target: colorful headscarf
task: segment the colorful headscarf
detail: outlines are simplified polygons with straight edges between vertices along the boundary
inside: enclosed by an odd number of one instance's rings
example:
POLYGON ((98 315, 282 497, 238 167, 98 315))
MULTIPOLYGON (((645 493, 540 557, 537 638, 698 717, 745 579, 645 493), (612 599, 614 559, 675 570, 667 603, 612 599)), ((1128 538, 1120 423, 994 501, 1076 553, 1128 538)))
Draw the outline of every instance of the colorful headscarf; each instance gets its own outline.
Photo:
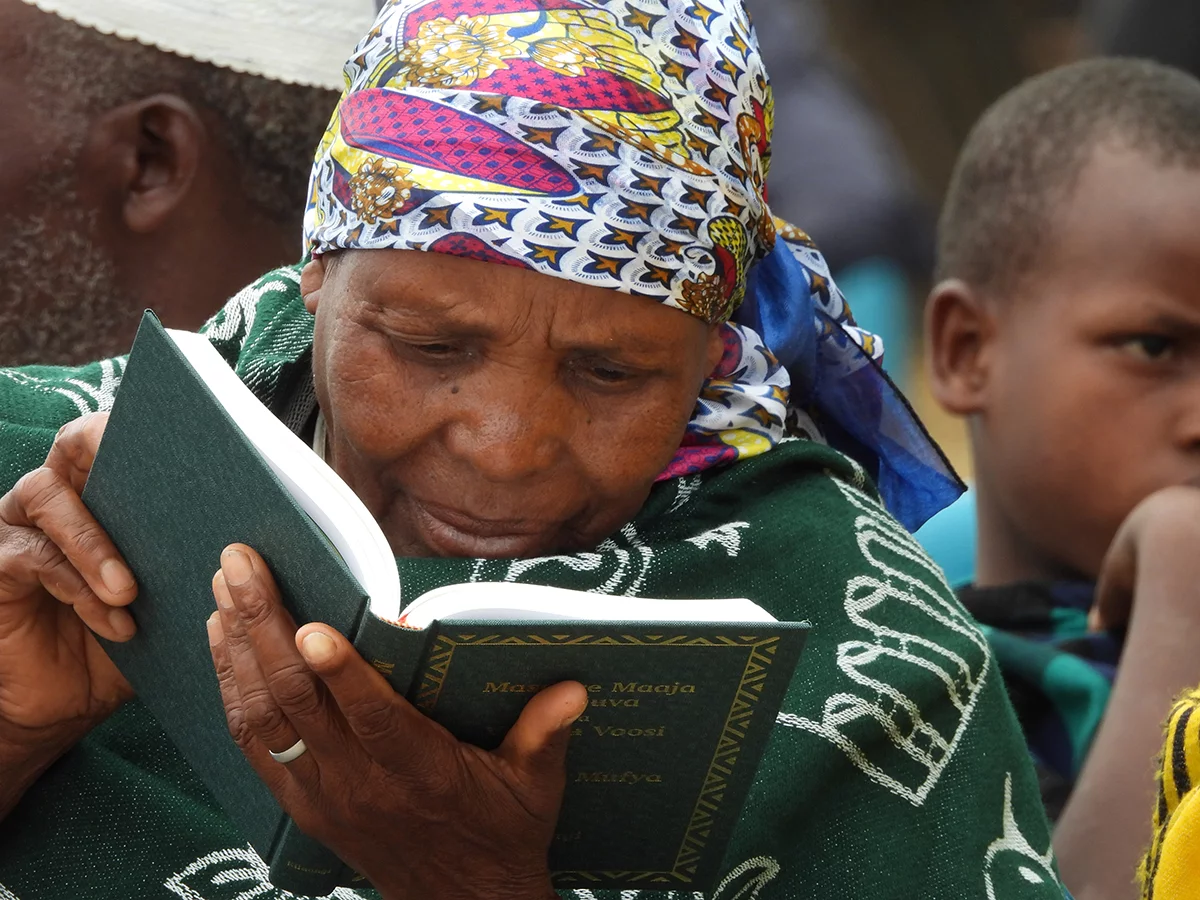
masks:
POLYGON ((509 265, 653 299, 723 327, 725 356, 704 387, 685 440, 664 479, 763 453, 790 436, 825 437, 865 462, 894 512, 911 528, 959 494, 960 483, 880 369, 881 342, 857 329, 819 254, 803 234, 772 219, 765 194, 773 110, 768 82, 745 8, 736 0, 416 0, 390 0, 346 66, 347 88, 316 155, 306 218, 306 238, 314 254, 336 249, 400 248, 433 251, 509 265))

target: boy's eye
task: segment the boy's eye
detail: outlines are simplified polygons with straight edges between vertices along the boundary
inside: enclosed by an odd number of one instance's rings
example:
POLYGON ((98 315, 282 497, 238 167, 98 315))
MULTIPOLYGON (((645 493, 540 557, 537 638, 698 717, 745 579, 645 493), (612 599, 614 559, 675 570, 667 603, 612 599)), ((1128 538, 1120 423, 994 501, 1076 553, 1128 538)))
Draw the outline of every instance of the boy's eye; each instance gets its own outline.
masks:
POLYGON ((1146 334, 1132 336, 1123 341, 1121 346, 1127 352, 1144 360, 1159 361, 1169 358, 1175 346, 1175 342, 1172 338, 1161 335, 1146 334))

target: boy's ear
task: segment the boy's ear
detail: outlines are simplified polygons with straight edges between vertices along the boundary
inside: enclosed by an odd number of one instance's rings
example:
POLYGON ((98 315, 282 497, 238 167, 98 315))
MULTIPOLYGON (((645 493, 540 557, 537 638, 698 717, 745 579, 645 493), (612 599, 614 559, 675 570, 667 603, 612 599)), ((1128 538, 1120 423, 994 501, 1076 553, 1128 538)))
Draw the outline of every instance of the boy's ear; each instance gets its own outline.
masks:
POLYGON ((990 377, 991 343, 995 333, 994 312, 989 304, 963 280, 951 279, 934 286, 927 302, 925 320, 926 353, 931 392, 944 409, 956 415, 967 416, 982 412, 986 405, 990 377))

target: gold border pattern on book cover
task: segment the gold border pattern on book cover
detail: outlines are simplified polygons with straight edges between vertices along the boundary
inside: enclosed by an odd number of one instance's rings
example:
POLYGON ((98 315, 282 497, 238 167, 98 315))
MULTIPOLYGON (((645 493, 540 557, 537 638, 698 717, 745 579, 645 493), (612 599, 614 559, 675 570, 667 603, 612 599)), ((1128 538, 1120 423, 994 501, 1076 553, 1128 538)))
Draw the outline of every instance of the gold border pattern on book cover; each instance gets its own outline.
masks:
POLYGON ((634 883, 687 885, 694 880, 703 849, 733 772, 757 702, 761 697, 769 667, 773 663, 780 637, 698 637, 693 634, 651 635, 549 635, 443 634, 438 635, 422 674, 414 705, 427 715, 432 714, 438 702, 456 650, 465 646, 629 646, 711 647, 718 649, 736 649, 748 653, 743 671, 672 869, 668 871, 622 872, 564 871, 554 872, 558 886, 566 887, 617 879, 634 883))

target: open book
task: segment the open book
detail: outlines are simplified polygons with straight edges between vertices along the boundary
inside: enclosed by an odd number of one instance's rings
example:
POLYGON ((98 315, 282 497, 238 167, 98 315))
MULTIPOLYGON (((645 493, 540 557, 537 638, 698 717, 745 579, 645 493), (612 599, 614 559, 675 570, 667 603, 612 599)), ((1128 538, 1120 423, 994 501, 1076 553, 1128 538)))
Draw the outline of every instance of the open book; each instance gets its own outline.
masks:
POLYGON ((104 647, 208 787, 270 867, 273 884, 292 893, 318 895, 362 881, 287 818, 229 737, 203 626, 214 607, 210 583, 223 547, 238 540, 256 548, 270 567, 296 621, 323 621, 344 632, 400 694, 460 738, 485 748, 497 747, 532 692, 562 680, 578 680, 589 690, 589 708, 574 729, 568 757, 568 785, 550 859, 558 887, 710 889, 802 647, 806 625, 777 621, 750 600, 627 598, 519 583, 456 583, 428 591, 404 607, 396 561, 378 524, 336 473, 253 396, 203 335, 166 331, 148 312, 140 330, 83 498, 139 579, 135 639, 104 647))

